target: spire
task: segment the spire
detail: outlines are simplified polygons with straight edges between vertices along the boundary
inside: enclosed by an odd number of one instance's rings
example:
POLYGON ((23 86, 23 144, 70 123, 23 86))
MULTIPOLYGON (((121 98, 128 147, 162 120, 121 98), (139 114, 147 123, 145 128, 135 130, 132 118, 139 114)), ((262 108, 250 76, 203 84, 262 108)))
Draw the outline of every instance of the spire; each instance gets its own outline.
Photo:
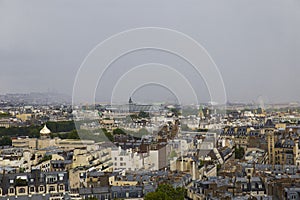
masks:
POLYGON ((132 104, 133 102, 130 96, 129 100, 129 104, 132 104))

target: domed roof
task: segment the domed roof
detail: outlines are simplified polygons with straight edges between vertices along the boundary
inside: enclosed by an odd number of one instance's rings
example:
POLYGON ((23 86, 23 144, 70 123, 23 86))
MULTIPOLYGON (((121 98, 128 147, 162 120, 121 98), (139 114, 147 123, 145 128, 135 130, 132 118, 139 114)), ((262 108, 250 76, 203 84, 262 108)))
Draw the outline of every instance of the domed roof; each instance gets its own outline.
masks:
POLYGON ((43 128, 43 129, 40 130, 40 134, 42 135, 46 135, 51 133, 51 131, 47 128, 46 123, 43 128))

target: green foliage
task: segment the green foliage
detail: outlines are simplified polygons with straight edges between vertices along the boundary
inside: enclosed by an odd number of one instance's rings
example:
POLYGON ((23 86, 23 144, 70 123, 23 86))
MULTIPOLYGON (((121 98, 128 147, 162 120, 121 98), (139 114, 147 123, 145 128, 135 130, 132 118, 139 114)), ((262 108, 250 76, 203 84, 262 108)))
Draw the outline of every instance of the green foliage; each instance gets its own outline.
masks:
POLYGON ((112 134, 105 129, 103 127, 102 131, 107 138, 111 141, 113 142, 114 140, 114 138, 112 134))
POLYGON ((80 139, 80 138, 76 130, 73 130, 67 134, 67 139, 80 139))
POLYGON ((25 168, 23 168, 21 167, 19 171, 21 172, 19 173, 24 173, 25 172, 25 168))
POLYGON ((0 113, 0 118, 6 118, 12 116, 8 113, 0 113))
POLYGON ((177 116, 181 115, 180 110, 181 109, 175 108, 171 108, 170 111, 174 113, 175 116, 177 116))
POLYGON ((221 164, 218 164, 217 166, 217 170, 218 172, 221 168, 221 164))
POLYGON ((168 196, 167 195, 167 194, 160 191, 156 191, 158 192, 151 192, 146 195, 144 199, 145 200, 173 200, 168 196))
POLYGON ((170 154, 170 158, 178 157, 177 156, 177 154, 173 149, 170 154))
POLYGON ((42 127, 40 126, 29 126, 27 127, 14 127, 4 128, 0 128, 0 137, 1 135, 10 136, 24 136, 37 137, 39 136, 39 132, 42 127))
POLYGON ((201 129, 197 129, 197 132, 208 132, 208 129, 200 128, 201 129))
POLYGON ((10 137, 8 136, 4 136, 0 138, 0 146, 11 146, 12 145, 12 141, 10 137))
MULTIPOLYGON (((40 134, 39 133, 42 128, 42 126, 35 126, 31 125, 33 126, 23 127, 14 127, 4 128, 0 128, 0 137, 1 135, 10 136, 28 136, 34 138, 38 138, 40 134)), ((63 121, 61 122, 47 122, 47 126, 51 131, 52 133, 65 132, 71 132, 74 130, 76 130, 75 125, 73 121, 63 121)))
POLYGON ((149 113, 143 112, 145 111, 140 111, 138 115, 139 118, 150 118, 149 113))
POLYGON ((47 126, 53 133, 62 132, 69 132, 76 129, 74 121, 61 121, 57 122, 47 122, 47 126))
POLYGON ((235 159, 242 159, 243 158, 245 153, 244 148, 241 147, 239 148, 236 147, 235 150, 235 159))
POLYGON ((131 114, 130 116, 131 120, 138 119, 138 115, 134 114, 131 114))
POLYGON ((201 168, 204 166, 204 161, 202 160, 200 160, 198 168, 200 169, 201 168))
POLYGON ((185 195, 186 191, 185 189, 180 187, 176 188, 174 188, 169 184, 162 184, 160 185, 159 185, 155 192, 151 192, 146 195, 144 199, 147 200, 184 200, 185 195))
POLYGON ((80 139, 79 135, 78 134, 77 130, 72 130, 72 131, 65 133, 53 133, 51 134, 51 138, 58 137, 61 139, 80 139))
POLYGON ((124 130, 119 128, 113 130, 113 135, 125 135, 126 134, 124 130))

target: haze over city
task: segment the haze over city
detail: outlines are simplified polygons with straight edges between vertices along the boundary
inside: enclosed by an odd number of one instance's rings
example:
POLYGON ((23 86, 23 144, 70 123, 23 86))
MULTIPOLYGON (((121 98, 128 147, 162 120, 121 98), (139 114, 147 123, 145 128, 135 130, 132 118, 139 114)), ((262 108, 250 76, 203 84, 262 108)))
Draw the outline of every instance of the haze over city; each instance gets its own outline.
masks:
MULTIPOLYGON (((224 2, 214 1, 195 1, 183 2, 170 0, 145 2, 136 0, 122 1, 59 1, 31 1, 21 2, 0 0, 0 64, 1 68, 0 79, 0 94, 57 91, 71 96, 76 75, 78 70, 84 59, 95 46, 109 37, 122 31, 139 27, 161 27, 176 30, 186 34, 193 38, 205 48, 218 67, 224 82, 228 101, 237 102, 255 102, 263 100, 268 103, 293 102, 300 100, 300 95, 297 89, 299 85, 300 63, 300 2, 295 0, 287 1, 243 1, 231 0, 224 2)), ((202 78, 196 75, 189 69, 190 65, 174 55, 153 50, 143 50, 124 56, 112 65, 103 80, 106 86, 104 91, 110 91, 122 74, 137 65, 152 62, 168 64, 184 74, 193 86, 200 102, 206 102, 210 100, 205 83, 202 78)), ((135 94, 135 100, 140 101, 159 101, 176 100, 176 98, 163 88, 155 90, 158 86, 153 85, 139 89, 135 94)), ((111 97, 102 92, 95 95, 98 101, 109 101, 111 97)), ((124 99, 128 99, 130 94, 123 93, 124 99)), ((190 103, 187 99, 185 103, 190 103)))

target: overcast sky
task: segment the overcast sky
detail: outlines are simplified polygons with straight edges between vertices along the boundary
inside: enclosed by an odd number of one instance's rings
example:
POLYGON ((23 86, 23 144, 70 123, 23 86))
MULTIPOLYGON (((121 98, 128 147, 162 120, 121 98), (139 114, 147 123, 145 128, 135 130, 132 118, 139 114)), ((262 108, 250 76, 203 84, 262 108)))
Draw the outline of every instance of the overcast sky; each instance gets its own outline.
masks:
MULTIPOLYGON (((153 0, 149 1, 137 0, 81 1, 73 0, 67 1, 61 0, 31 1, 0 0, 0 94, 22 92, 38 92, 55 91, 71 95, 76 74, 85 57, 99 43, 112 35, 128 29, 140 27, 161 27, 173 29, 184 33, 195 39, 207 50, 219 69, 224 81, 228 101, 236 101, 249 102, 265 100, 273 103, 278 102, 300 101, 300 4, 300 0, 231 0, 221 1, 213 0, 205 1, 153 0)), ((112 65, 111 71, 107 73, 106 79, 107 90, 111 90, 114 84, 125 71, 138 64, 153 62, 166 63, 171 66, 176 64, 179 71, 188 68, 188 64, 175 57, 162 52, 146 50, 126 56, 112 65)), ((141 101, 177 98, 170 92, 162 88, 155 90, 156 85, 140 88, 133 93, 136 99, 141 101)), ((191 82, 196 93, 201 102, 209 100, 208 92, 202 79, 187 73, 186 78, 191 82)), ((102 93, 97 95, 98 101, 106 101, 110 98, 102 93)))

